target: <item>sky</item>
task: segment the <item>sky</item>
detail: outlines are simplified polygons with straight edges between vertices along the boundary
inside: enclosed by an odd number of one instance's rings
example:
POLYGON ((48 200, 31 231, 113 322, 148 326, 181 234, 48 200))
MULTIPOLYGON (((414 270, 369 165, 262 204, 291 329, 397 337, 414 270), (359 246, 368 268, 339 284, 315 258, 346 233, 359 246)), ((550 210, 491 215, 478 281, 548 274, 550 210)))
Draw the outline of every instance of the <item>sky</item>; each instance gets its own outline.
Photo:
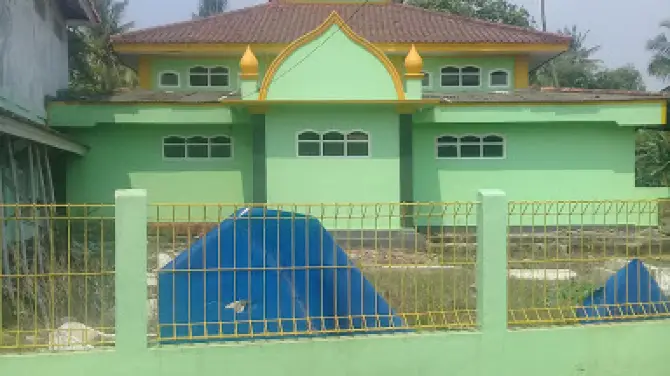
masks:
MULTIPOLYGON (((613 68, 632 63, 645 75, 646 84, 650 90, 658 90, 670 83, 665 84, 648 76, 645 71, 651 55, 645 49, 646 41, 661 32, 659 24, 662 20, 670 18, 670 0, 546 0, 547 25, 549 31, 555 31, 566 26, 576 25, 583 32, 588 31, 587 46, 602 46, 595 57, 602 60, 606 66, 613 68)), ((186 20, 190 18, 192 13, 197 9, 198 0, 131 0, 126 15, 128 21, 134 21, 137 29, 186 20)), ((539 0, 512 0, 512 2, 526 7, 537 22, 540 22, 539 0)), ((261 0, 229 0, 230 9, 238 9, 265 2, 261 0)))

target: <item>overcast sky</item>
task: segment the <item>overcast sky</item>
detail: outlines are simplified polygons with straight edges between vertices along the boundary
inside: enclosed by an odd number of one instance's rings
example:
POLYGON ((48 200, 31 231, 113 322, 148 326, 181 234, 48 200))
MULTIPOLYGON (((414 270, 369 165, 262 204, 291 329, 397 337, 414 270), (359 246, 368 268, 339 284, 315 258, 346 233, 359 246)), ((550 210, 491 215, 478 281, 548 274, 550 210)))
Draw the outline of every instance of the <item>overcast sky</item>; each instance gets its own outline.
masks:
MULTIPOLYGON (((644 49, 647 40, 661 31, 658 25, 664 19, 670 18, 670 0, 546 0, 548 30, 554 31, 566 26, 576 24, 580 30, 589 31, 587 44, 603 46, 596 57, 602 59, 607 66, 614 67, 632 63, 645 74, 647 85, 652 90, 664 87, 663 83, 646 76, 646 67, 650 54, 644 49)), ((197 7, 198 0, 130 0, 127 16, 128 20, 134 21, 137 29, 189 19, 197 7)), ((539 24, 539 0, 511 0, 516 3, 525 6, 539 24)), ((229 0, 231 9, 237 9, 265 2, 257 0, 229 0)))

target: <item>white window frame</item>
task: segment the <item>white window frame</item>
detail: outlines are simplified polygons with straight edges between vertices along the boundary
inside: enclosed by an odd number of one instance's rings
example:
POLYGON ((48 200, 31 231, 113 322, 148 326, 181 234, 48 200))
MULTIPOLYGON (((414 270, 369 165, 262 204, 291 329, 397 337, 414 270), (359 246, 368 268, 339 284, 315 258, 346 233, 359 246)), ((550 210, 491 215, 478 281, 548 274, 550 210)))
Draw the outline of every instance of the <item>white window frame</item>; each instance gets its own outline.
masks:
MULTIPOLYGON (((443 88, 467 88, 465 89, 474 88, 481 88, 483 79, 482 78, 482 74, 483 70, 480 66, 468 64, 468 65, 459 66, 453 65, 448 65, 440 67, 439 71, 440 87, 443 88), (478 78, 479 78, 477 86, 463 86, 463 78, 464 74, 462 70, 466 68, 474 68, 478 69, 478 78), (458 86, 453 86, 443 85, 442 78, 444 75, 457 76, 459 84, 458 86), (458 73, 443 73, 442 70, 446 68, 454 68, 458 69, 458 73)), ((472 76, 476 75, 473 73, 465 73, 465 75, 472 76)))
POLYGON ((158 87, 161 88, 169 89, 180 88, 181 86, 181 77, 180 72, 172 70, 163 70, 165 71, 160 71, 157 78, 158 82, 158 87), (176 86, 164 85, 162 83, 162 76, 166 74, 175 74, 177 77, 177 84, 176 86))
MULTIPOLYGON (((495 160, 506 159, 507 149, 507 144, 506 139, 502 134, 494 133, 475 134, 469 133, 467 134, 441 134, 435 137, 435 149, 434 151, 436 159, 441 160, 495 160), (481 140, 479 141, 480 151, 480 157, 461 157, 461 146, 465 143, 461 143, 461 139, 466 137, 477 137, 481 140), (491 145, 502 146, 502 156, 492 157, 487 157, 483 156, 483 150, 485 145, 491 145), (457 156, 453 157, 439 157, 439 146, 451 146, 456 146, 457 156), (456 143, 442 143, 438 141, 443 137, 451 137, 456 138, 456 143), (497 142, 485 142, 483 138, 491 136, 499 137, 503 141, 497 142)), ((468 142, 467 145, 472 145, 473 143, 468 142)))
MULTIPOLYGON (((188 68, 187 73, 188 77, 188 88, 199 89, 207 88, 216 89, 230 89, 232 83, 232 79, 231 70, 228 66, 222 65, 208 65, 210 66, 202 65, 196 65, 188 68), (224 68, 228 71, 225 75, 228 77, 228 86, 211 86, 212 74, 211 70, 217 68, 224 68), (202 76, 207 76, 207 86, 191 86, 191 75, 202 76), (207 73, 196 73, 194 74, 190 71, 195 68, 202 68, 207 69, 207 73)), ((222 74, 216 73, 215 75, 224 75, 222 74)))
POLYGON ((424 75, 424 77, 422 77, 422 88, 432 88, 433 84, 432 77, 432 73, 427 71, 422 71, 422 72, 424 75), (426 78, 427 75, 428 83, 427 85, 423 85, 423 79, 426 78))
POLYGON ((295 136, 295 155, 299 158, 342 158, 351 159, 370 158, 372 154, 371 138, 369 132, 361 129, 353 129, 348 131, 344 131, 339 129, 330 129, 322 131, 318 131, 311 129, 304 129, 297 132, 295 136), (342 142, 343 145, 344 155, 328 156, 323 155, 323 148, 325 143, 337 143, 342 142), (299 154, 299 147, 300 143, 318 143, 319 147, 319 155, 309 156, 304 156, 299 154), (366 143, 368 151, 367 155, 361 156, 347 155, 348 148, 347 145, 350 144, 357 144, 366 143), (333 132, 337 132, 343 136, 343 141, 324 141, 323 137, 324 135, 333 132), (299 140, 300 135, 308 132, 317 134, 319 136, 319 140, 299 140), (367 140, 348 140, 347 136, 353 133, 361 133, 366 135, 367 140))
POLYGON ((495 69, 491 71, 490 71, 488 75, 489 79, 489 87, 500 88, 509 88, 511 79, 510 80, 511 75, 509 70, 503 69, 495 69), (492 77, 494 73, 505 73, 507 78, 507 81, 505 85, 494 85, 493 82, 492 77))
MULTIPOLYGON (((232 160, 234 157, 234 139, 231 135, 225 134, 218 134, 206 136, 204 135, 180 135, 173 134, 162 137, 161 145, 161 153, 163 161, 211 161, 232 160), (201 137, 207 139, 208 157, 188 157, 188 139, 193 138, 194 137, 201 137), (170 138, 180 138, 184 139, 184 153, 185 157, 167 157, 165 154, 165 150, 166 140, 170 138), (230 141, 230 157, 211 157, 211 151, 212 145, 227 145, 220 143, 213 143, 212 140, 217 137, 227 137, 230 141)), ((167 143, 167 145, 182 145, 181 143, 177 144, 173 143, 167 143)))

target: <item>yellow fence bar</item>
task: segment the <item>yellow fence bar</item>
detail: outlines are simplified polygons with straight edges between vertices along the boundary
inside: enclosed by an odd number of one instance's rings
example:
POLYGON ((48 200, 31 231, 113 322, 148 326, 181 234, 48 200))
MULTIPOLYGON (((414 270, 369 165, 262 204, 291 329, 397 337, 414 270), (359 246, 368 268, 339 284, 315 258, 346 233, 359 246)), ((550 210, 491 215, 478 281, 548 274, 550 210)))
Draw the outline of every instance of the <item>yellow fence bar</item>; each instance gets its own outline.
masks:
POLYGON ((511 326, 552 325, 598 322, 609 322, 670 316, 668 297, 670 286, 670 234, 664 224, 668 222, 667 210, 668 202, 661 200, 641 200, 637 201, 595 201, 509 202, 508 272, 509 322, 511 326))
POLYGON ((184 205, 158 204, 150 207, 149 257, 151 328, 163 340, 181 340, 266 338, 397 330, 400 322, 401 329, 424 330, 473 327, 475 322, 474 257, 476 250, 474 227, 419 226, 418 223, 474 223, 476 202, 418 204, 380 203, 360 204, 184 205), (381 307, 384 303, 369 303, 370 295, 365 294, 363 281, 367 281, 392 310, 388 311, 381 307), (337 300, 339 288, 359 289, 349 293, 360 302, 337 300), (303 216, 325 228, 325 232, 300 230, 301 226, 311 226, 303 216), (332 304, 344 304, 351 308, 343 317, 333 313, 332 304), (336 263, 337 253, 332 247, 334 241, 351 264, 336 263), (215 309, 206 306, 227 293, 228 303, 215 309), (293 302, 285 303, 286 296, 281 290, 287 286, 296 290, 293 302), (158 306, 174 304, 174 312, 159 311, 158 306), (394 325, 383 325, 391 316, 399 318, 394 325), (167 322, 160 317, 166 315, 179 322, 167 322), (367 312, 354 308, 368 305, 367 312), (254 310, 263 310, 263 314, 255 315, 254 310))
POLYGON ((9 353, 33 350, 73 350, 113 344, 114 322, 114 234, 113 205, 40 205, 0 204, 0 229, 1 250, 0 265, 0 353, 9 353))

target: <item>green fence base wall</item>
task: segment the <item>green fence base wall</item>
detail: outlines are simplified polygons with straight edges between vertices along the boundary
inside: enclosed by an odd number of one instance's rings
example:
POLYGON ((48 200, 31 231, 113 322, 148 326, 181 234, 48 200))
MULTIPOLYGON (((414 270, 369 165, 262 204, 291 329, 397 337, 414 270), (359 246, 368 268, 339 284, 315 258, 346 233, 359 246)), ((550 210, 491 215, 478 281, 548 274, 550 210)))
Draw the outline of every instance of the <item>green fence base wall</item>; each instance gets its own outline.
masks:
POLYGON ((47 372, 51 376, 97 375, 101 376, 153 375, 170 376, 199 375, 270 375, 275 376, 316 375, 325 376, 348 375, 369 375, 400 376, 414 375, 503 376, 547 376, 600 375, 606 376, 655 375, 662 376, 670 373, 665 345, 670 334, 670 324, 663 321, 642 323, 512 331, 490 338, 480 333, 466 333, 458 332, 415 335, 400 335, 350 339, 319 340, 224 346, 197 346, 151 349, 131 353, 113 351, 76 354, 5 356, 0 358, 0 369, 3 375, 21 376, 38 375, 47 372))

